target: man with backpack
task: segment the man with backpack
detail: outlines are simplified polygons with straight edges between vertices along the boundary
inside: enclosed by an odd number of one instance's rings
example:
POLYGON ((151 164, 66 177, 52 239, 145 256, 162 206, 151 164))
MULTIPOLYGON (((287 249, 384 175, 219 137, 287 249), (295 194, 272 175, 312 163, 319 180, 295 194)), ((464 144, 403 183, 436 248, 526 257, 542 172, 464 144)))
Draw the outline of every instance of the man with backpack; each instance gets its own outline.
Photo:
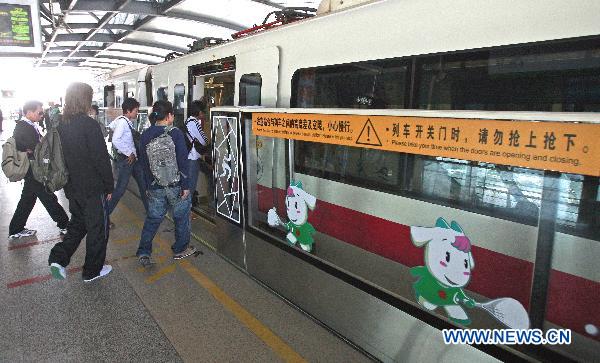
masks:
MULTIPOLYGON (((69 219, 64 209, 58 202, 56 195, 47 191, 45 187, 39 182, 34 179, 31 166, 25 176, 23 190, 15 212, 11 220, 9 227, 9 238, 13 239, 30 236, 34 235, 37 231, 25 228, 26 223, 31 212, 38 197, 51 217, 57 224, 60 230, 61 235, 65 234, 69 219)), ((30 160, 34 160, 34 151, 37 145, 41 140, 41 136, 40 131, 36 123, 40 122, 43 118, 44 114, 42 107, 42 103, 38 101, 28 101, 23 107, 23 115, 22 119, 18 121, 15 127, 13 136, 15 140, 17 150, 28 154, 30 160)))
POLYGON ((148 209, 145 186, 143 176, 143 170, 141 165, 138 160, 139 144, 140 135, 133 127, 132 121, 137 119, 140 104, 133 98, 126 98, 122 104, 123 115, 116 118, 109 127, 113 130, 112 139, 113 154, 116 160, 117 180, 113 194, 108 206, 109 216, 113 212, 120 199, 124 195, 132 173, 137 183, 142 201, 146 210, 148 209))
POLYGON ((175 224, 175 241, 171 248, 173 252, 173 259, 181 259, 192 255, 196 252, 196 248, 189 245, 190 239, 190 223, 191 201, 188 172, 187 148, 185 142, 185 137, 179 129, 172 126, 174 117, 172 104, 167 101, 156 101, 153 106, 152 113, 148 116, 152 125, 141 135, 140 160, 144 169, 144 174, 148 197, 148 209, 136 255, 141 265, 146 267, 154 263, 151 258, 152 250, 152 241, 168 210, 171 209, 175 224))

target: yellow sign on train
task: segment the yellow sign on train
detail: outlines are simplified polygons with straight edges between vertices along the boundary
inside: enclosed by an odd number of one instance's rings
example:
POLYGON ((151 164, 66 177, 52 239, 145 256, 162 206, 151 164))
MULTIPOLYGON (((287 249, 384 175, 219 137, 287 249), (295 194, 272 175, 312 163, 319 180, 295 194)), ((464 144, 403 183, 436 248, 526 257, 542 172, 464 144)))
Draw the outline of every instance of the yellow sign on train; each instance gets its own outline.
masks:
POLYGON ((600 176, 600 124, 563 122, 527 121, 397 116, 270 113, 252 113, 252 130, 255 135, 375 149, 460 159, 587 175, 600 176))

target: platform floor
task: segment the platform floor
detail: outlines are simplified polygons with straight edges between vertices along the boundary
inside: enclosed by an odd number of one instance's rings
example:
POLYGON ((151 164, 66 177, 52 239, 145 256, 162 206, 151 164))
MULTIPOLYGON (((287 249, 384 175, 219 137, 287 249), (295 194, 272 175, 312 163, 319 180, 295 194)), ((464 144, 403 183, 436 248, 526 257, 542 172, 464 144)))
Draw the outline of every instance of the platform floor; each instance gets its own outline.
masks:
MULTIPOLYGON (((169 247, 173 240, 172 223, 165 219, 155 241, 154 256, 158 264, 148 269, 141 268, 134 256, 143 222, 143 207, 139 199, 128 191, 111 217, 117 227, 111 231, 106 261, 115 269, 106 278, 83 284, 80 270, 85 254, 84 241, 73 257, 67 280, 59 281, 51 278, 47 264, 49 251, 59 239, 59 230, 38 200, 26 226, 38 231, 36 236, 8 241, 8 226, 21 193, 22 183, 11 183, 0 174, 0 349, 0 362, 65 361, 81 361, 240 362, 318 361, 325 362, 363 362, 369 359, 313 320, 291 306, 223 259, 197 240, 191 240, 204 254, 175 262, 169 247)), ((203 240, 213 238, 208 234, 202 235, 200 218, 192 221, 193 229, 203 240)), ((0 135, 0 144, 13 133, 7 126, 6 131, 0 135)), ((60 203, 68 210, 68 203, 63 193, 58 192, 60 203)))

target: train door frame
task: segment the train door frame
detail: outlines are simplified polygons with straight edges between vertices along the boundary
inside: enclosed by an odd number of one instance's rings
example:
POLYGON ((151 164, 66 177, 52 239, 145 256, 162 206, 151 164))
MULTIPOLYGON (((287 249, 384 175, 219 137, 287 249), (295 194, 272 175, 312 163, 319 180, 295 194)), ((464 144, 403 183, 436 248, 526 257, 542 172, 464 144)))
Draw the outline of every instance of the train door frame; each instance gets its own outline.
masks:
MULTIPOLYGON (((231 56, 219 59, 193 65, 188 67, 188 80, 187 107, 184 118, 190 115, 189 108, 194 100, 205 96, 204 85, 201 86, 202 92, 202 96, 197 95, 195 91, 197 88, 197 77, 215 76, 224 74, 233 73, 235 80, 236 68, 236 61, 235 57, 231 56)), ((199 213, 203 217, 213 224, 215 223, 215 203, 214 199, 207 202, 214 207, 208 211, 200 208, 193 208, 195 212, 199 213)), ((204 129, 211 142, 213 141, 212 125, 204 125, 204 129)), ((212 124, 212 119, 210 116, 210 104, 208 104, 207 120, 212 124)), ((234 83, 233 95, 235 99, 236 88, 234 83)), ((216 196, 216 184, 215 189, 212 194, 216 196)))

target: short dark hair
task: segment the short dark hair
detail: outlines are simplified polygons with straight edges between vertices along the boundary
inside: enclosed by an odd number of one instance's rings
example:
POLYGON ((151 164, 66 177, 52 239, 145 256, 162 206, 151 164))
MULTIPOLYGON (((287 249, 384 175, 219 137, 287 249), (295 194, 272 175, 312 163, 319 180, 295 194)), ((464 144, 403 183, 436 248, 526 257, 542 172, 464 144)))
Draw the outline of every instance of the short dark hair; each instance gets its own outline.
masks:
POLYGON ((132 98, 127 98, 123 101, 122 106, 123 113, 126 113, 131 111, 135 109, 140 107, 140 104, 136 99, 132 98))
POLYGON ((150 123, 153 125, 158 121, 164 120, 168 114, 173 114, 173 106, 171 102, 162 100, 158 100, 153 105, 151 114, 149 116, 150 123))
POLYGON ((42 102, 35 100, 29 100, 31 101, 27 101, 23 106, 22 111, 24 115, 28 112, 30 111, 32 112, 36 111, 37 108, 43 106, 42 102))
POLYGON ((99 112, 99 107, 96 105, 92 105, 91 107, 96 113, 97 115, 99 112))
POLYGON ((190 113, 189 115, 194 117, 198 116, 201 112, 205 112, 206 108, 206 103, 204 99, 200 99, 202 100, 194 100, 190 105, 189 111, 190 113))

